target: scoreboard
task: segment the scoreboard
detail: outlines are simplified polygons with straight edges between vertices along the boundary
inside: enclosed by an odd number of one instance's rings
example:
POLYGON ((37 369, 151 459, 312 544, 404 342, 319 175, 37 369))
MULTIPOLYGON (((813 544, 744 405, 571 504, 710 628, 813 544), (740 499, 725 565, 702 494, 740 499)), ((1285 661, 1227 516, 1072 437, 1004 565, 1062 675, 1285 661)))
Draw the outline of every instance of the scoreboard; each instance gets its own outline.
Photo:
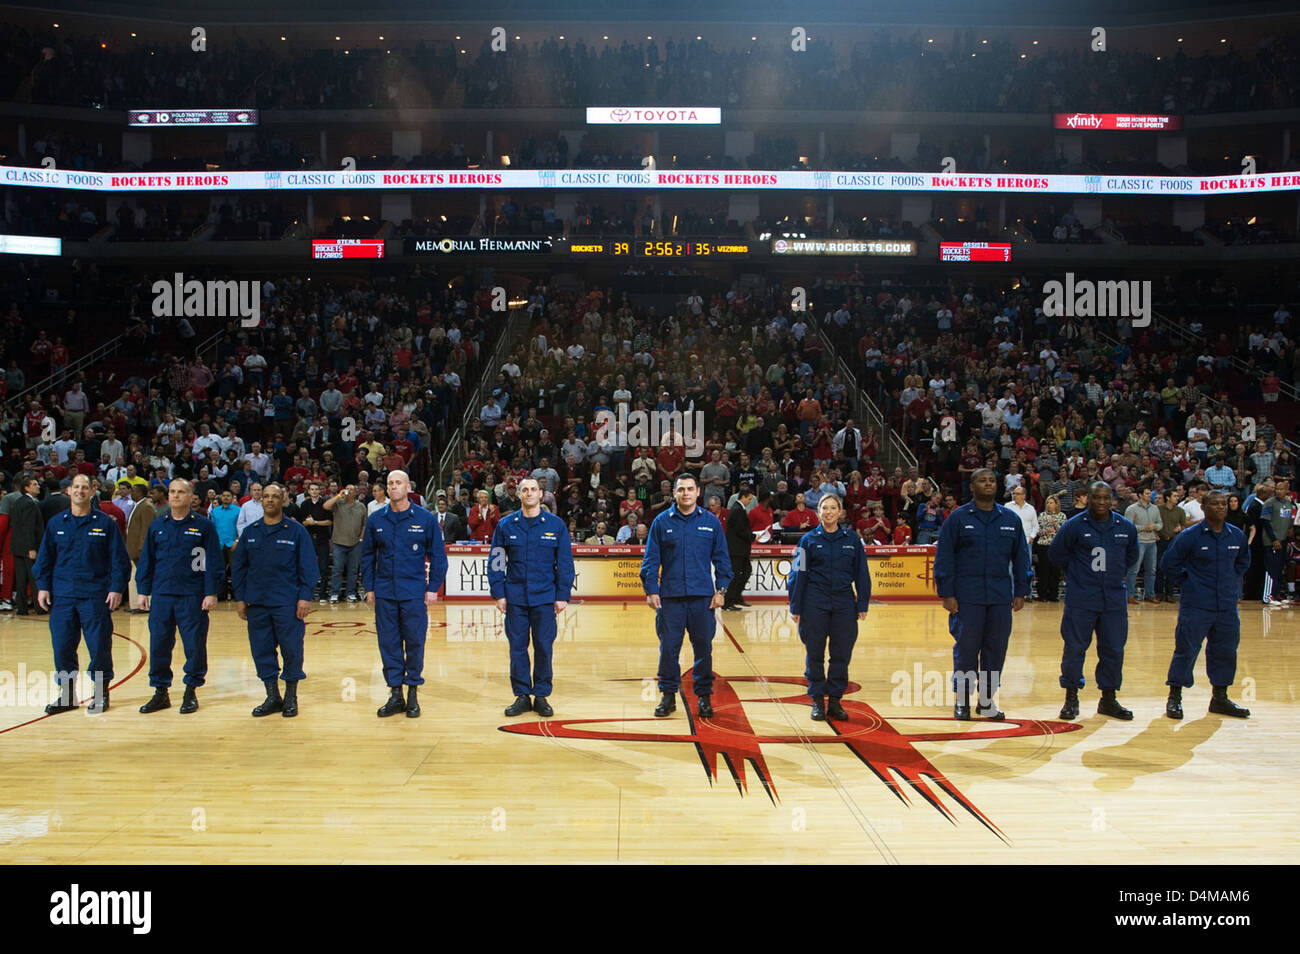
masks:
POLYGON ((384 239, 313 239, 312 244, 312 259, 348 259, 352 258, 373 259, 384 259, 384 239))
POLYGON ((939 247, 941 262, 1009 262, 1011 258, 1011 243, 975 242, 940 242, 939 247))
POLYGON ((571 238, 566 247, 559 245, 556 249, 574 258, 653 258, 660 259, 749 258, 761 247, 757 243, 741 239, 698 240, 694 239, 673 239, 661 240, 639 239, 593 239, 571 238))

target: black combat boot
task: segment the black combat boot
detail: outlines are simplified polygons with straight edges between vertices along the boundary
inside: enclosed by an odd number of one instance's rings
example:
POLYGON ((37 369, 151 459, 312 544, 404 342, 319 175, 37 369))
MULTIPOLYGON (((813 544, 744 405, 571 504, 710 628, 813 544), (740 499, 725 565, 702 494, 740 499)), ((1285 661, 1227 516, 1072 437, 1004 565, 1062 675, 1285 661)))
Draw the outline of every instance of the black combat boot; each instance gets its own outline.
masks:
POLYGON ((271 678, 264 681, 267 692, 266 698, 262 704, 252 710, 252 716, 261 717, 282 711, 284 707, 279 688, 278 678, 271 678))
POLYGON ((1213 690, 1208 712, 1242 718, 1249 717, 1250 711, 1227 698, 1227 686, 1215 686, 1213 690))
POLYGON ((1098 714, 1107 715, 1125 721, 1131 721, 1134 717, 1132 711, 1121 705, 1116 698, 1116 689, 1103 689, 1097 710, 1098 714))
POLYGON ((1175 720, 1182 720, 1184 716, 1182 705, 1182 687, 1178 686, 1170 686, 1166 706, 1166 716, 1175 720))
POLYGON ((156 687, 154 694, 149 701, 140 707, 139 711, 144 714, 150 713, 164 709, 169 708, 171 704, 167 687, 156 687))
POLYGON ((377 710, 377 714, 381 719, 406 711, 406 705, 401 686, 390 687, 390 696, 386 703, 377 710))
POLYGON ((1067 688, 1065 700, 1058 717, 1063 720, 1075 720, 1079 715, 1079 701, 1077 688, 1067 688))

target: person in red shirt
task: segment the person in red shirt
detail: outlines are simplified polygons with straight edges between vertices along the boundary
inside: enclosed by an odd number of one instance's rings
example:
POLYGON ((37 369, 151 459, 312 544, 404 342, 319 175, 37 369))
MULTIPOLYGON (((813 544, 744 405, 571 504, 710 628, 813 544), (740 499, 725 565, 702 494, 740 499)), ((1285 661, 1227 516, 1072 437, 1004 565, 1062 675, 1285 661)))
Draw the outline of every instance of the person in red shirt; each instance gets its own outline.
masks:
POLYGON ((470 532, 470 539, 483 543, 490 543, 495 529, 500 517, 498 508, 489 502, 489 493, 485 490, 479 490, 477 494, 477 502, 470 510, 467 516, 467 521, 470 532))
MULTIPOLYGON (((126 539, 127 523, 125 513, 115 504, 108 500, 99 498, 98 503, 99 509, 113 519, 122 535, 123 539, 126 539)), ((98 499, 98 492, 96 496, 98 499)))
POLYGON ((656 456, 660 479, 674 480, 683 467, 685 456, 685 450, 684 446, 673 444, 661 448, 656 456))
POLYGON ((406 430, 404 428, 398 430, 397 438, 393 442, 393 451, 402 457, 404 464, 400 469, 406 470, 405 465, 409 463, 414 454, 414 444, 408 439, 406 430))
POLYGON ((865 530, 873 545, 888 545, 891 540, 891 524, 884 516, 882 507, 878 504, 873 504, 854 525, 861 535, 865 530))
POLYGON ((24 418, 24 434, 26 438, 27 448, 36 448, 41 442, 41 435, 45 414, 39 402, 33 400, 29 405, 29 409, 24 418))
POLYGON ((819 521, 816 511, 807 508, 804 493, 797 493, 795 499, 795 508, 787 513, 781 522, 781 526, 785 529, 795 529, 804 530, 815 526, 819 521))
POLYGON ((722 395, 715 402, 715 413, 716 417, 715 426, 720 430, 724 431, 733 426, 739 416, 739 405, 736 399, 731 396, 730 388, 724 388, 722 395))
POLYGON ((911 528, 906 522, 901 522, 894 528, 893 537, 893 543, 897 546, 905 546, 911 544, 911 528))
POLYGON ((283 477, 284 482, 290 486, 300 485, 306 480, 310 473, 306 465, 306 458, 300 455, 295 458, 293 465, 285 470, 283 477))
POLYGON ((69 364, 70 357, 70 352, 68 347, 62 337, 57 337, 54 345, 51 350, 51 372, 56 374, 69 364))
POLYGON ((868 490, 862 479, 860 472, 856 470, 850 473, 845 492, 844 503, 847 514, 848 525, 855 526, 864 514, 864 510, 870 501, 868 490))
POLYGON ((775 523, 771 505, 771 491, 761 491, 758 496, 758 502, 749 510, 747 515, 754 538, 754 542, 760 544, 767 544, 772 543, 771 530, 775 523))

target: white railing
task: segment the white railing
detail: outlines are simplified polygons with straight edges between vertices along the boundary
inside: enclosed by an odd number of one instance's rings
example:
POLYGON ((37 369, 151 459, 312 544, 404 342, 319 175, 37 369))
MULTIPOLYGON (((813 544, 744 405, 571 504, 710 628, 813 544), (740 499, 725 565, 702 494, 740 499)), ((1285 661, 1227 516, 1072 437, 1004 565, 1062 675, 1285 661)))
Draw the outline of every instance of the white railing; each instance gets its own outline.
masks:
POLYGON ((860 387, 855 376, 820 323, 813 319, 824 350, 834 358, 836 374, 840 375, 852 397, 851 403, 855 420, 870 424, 880 436, 880 447, 887 468, 902 466, 906 468, 919 465, 917 459, 897 433, 889 424, 880 408, 860 387))
POLYGON ((527 323, 528 313, 523 307, 512 310, 492 354, 480 365, 479 380, 464 404, 461 423, 449 436, 438 461, 438 466, 427 482, 425 490, 425 500, 431 500, 439 486, 445 486, 446 480, 459 452, 463 433, 467 432, 472 415, 478 415, 485 390, 495 381, 495 371, 501 366, 520 328, 527 323))

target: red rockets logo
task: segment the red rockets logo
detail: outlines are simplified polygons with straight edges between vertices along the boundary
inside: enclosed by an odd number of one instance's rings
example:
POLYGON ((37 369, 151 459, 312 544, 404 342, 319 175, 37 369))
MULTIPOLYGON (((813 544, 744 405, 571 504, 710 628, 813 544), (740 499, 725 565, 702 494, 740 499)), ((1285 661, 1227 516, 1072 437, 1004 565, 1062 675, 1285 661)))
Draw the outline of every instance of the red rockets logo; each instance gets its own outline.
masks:
MULTIPOLYGON (((812 703, 806 694, 779 697, 740 698, 736 684, 761 682, 807 687, 804 676, 726 678, 715 674, 712 700, 715 716, 704 721, 694 716, 697 701, 689 674, 683 674, 682 689, 690 730, 689 734, 619 732, 585 728, 617 721, 661 721, 651 717, 627 720, 545 720, 501 726, 502 731, 523 735, 579 740, 685 743, 694 744, 712 785, 718 778, 718 757, 723 759, 741 795, 748 793, 747 762, 773 803, 779 800, 774 781, 760 748, 764 744, 846 745, 904 804, 910 804, 909 789, 956 825, 956 819, 930 786, 940 789, 1005 842, 1003 832, 924 756, 914 746, 915 742, 970 741, 1060 734, 1081 729, 1079 723, 1031 720, 977 721, 972 732, 961 729, 909 734, 898 731, 865 702, 844 698, 841 703, 851 718, 849 722, 827 722, 836 735, 758 735, 745 714, 743 703, 785 703, 802 707, 812 703)), ((954 723, 952 717, 908 717, 908 722, 954 723)), ((848 692, 857 693, 862 687, 850 682, 848 692)))

